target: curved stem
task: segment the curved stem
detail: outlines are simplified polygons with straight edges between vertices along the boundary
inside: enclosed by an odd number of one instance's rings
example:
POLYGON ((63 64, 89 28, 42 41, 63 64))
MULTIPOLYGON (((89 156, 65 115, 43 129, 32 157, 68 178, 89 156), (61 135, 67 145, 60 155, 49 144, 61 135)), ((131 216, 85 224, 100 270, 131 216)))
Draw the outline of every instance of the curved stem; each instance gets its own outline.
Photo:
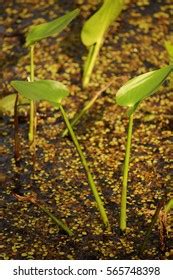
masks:
POLYGON ((123 173, 123 182, 121 198, 121 205, 120 222, 120 228, 123 232, 126 228, 126 213, 127 195, 127 187, 128 179, 129 163, 130 159, 131 141, 132 136, 133 120, 133 114, 131 114, 129 118, 129 122, 127 140, 126 149, 124 166, 123 173))
POLYGON ((94 196, 97 203, 98 208, 103 221, 106 227, 109 227, 109 223, 106 212, 98 192, 94 181, 91 173, 87 162, 81 148, 79 143, 73 130, 71 126, 67 116, 66 113, 61 105, 60 104, 60 109, 64 119, 75 146, 81 159, 81 161, 86 172, 88 180, 89 183, 94 196))

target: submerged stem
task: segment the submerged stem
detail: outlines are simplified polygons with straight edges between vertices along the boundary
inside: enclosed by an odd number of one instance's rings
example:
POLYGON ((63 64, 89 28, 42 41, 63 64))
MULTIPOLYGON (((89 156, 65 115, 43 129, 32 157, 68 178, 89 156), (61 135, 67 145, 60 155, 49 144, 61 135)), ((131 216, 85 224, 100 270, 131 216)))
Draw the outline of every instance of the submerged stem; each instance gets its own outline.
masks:
POLYGON ((126 228, 126 213, 127 195, 127 187, 128 179, 129 163, 130 159, 131 141, 132 136, 133 120, 133 114, 131 114, 129 118, 129 122, 127 140, 126 149, 124 166, 123 173, 123 182, 121 198, 121 205, 120 222, 120 228, 123 232, 126 228))
POLYGON ((106 227, 109 227, 109 223, 106 212, 98 192, 94 181, 87 162, 81 148, 79 143, 73 130, 66 114, 66 113, 61 105, 60 104, 60 109, 64 119, 75 146, 81 159, 81 161, 86 172, 88 180, 89 183, 94 196, 97 203, 98 208, 103 221, 106 227))
POLYGON ((62 222, 63 221, 59 219, 52 214, 44 205, 39 199, 38 201, 37 194, 35 192, 31 192, 33 193, 23 196, 22 196, 16 193, 14 193, 14 196, 20 201, 24 202, 28 202, 32 203, 38 207, 46 213, 54 222, 69 234, 70 236, 74 234, 73 233, 67 226, 67 225, 62 222))
POLYGON ((67 232, 69 236, 72 236, 73 234, 73 232, 68 228, 66 224, 64 224, 61 220, 57 218, 50 212, 49 211, 49 210, 42 205, 39 204, 39 206, 52 220, 66 232, 67 232))

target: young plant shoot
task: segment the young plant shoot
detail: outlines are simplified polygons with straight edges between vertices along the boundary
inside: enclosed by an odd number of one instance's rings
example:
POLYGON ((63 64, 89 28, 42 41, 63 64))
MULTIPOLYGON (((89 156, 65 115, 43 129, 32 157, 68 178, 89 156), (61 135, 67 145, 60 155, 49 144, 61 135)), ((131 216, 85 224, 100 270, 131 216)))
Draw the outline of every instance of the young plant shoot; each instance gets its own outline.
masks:
MULTIPOLYGON (((112 80, 98 91, 96 93, 93 98, 89 101, 86 102, 84 106, 80 112, 76 114, 70 123, 71 123, 72 128, 76 128, 75 127, 79 122, 82 117, 89 111, 96 101, 99 96, 100 98, 100 96, 113 82, 113 80, 112 80)), ((62 136, 63 137, 64 137, 68 135, 68 128, 67 128, 63 131, 62 136)))
POLYGON ((30 194, 22 196, 15 193, 14 194, 15 197, 20 201, 25 202, 29 202, 35 204, 37 206, 49 216, 55 224, 56 224, 61 228, 70 236, 74 235, 73 234, 73 233, 64 222, 60 219, 54 216, 48 209, 44 204, 43 202, 39 200, 36 193, 33 192, 30 194))
POLYGON ((127 194, 127 190, 128 176, 130 156, 131 144, 132 133, 133 123, 133 116, 140 103, 146 98, 150 96, 157 91, 159 87, 173 70, 173 66, 169 65, 158 70, 152 71, 138 76, 132 79, 119 89, 116 95, 116 102, 118 105, 128 107, 127 113, 129 117, 129 124, 128 129, 126 149, 124 166, 123 173, 123 180, 121 200, 120 226, 120 228, 123 232, 126 228, 126 214, 127 194))
POLYGON ((103 43, 104 39, 104 37, 109 27, 112 23, 119 15, 122 9, 124 4, 124 0, 104 0, 102 5, 99 10, 86 21, 83 27, 81 34, 81 38, 82 42, 88 49, 89 50, 87 58, 85 62, 83 76, 83 86, 84 88, 88 86, 93 69, 100 49, 103 43))
MULTIPOLYGON (((30 49, 30 82, 34 82, 34 48, 35 44, 41 40, 54 35, 58 35, 63 29, 67 27, 67 26, 79 13, 79 9, 75 9, 65 15, 50 22, 41 24, 36 26, 32 26, 29 32, 26 37, 26 46, 31 48, 30 49)), ((36 127, 36 122, 37 124, 36 117, 36 104, 34 100, 30 100, 30 116, 29 135, 29 139, 30 145, 33 144, 33 146, 35 141, 36 127)))
POLYGON ((68 119, 65 111, 61 104, 62 99, 66 97, 69 93, 67 88, 61 83, 56 81, 50 80, 41 80, 39 81, 30 82, 22 81, 12 81, 11 84, 21 95, 29 99, 34 101, 45 100, 49 102, 53 105, 60 109, 61 112, 68 129, 73 141, 79 155, 87 176, 88 180, 90 186, 96 201, 102 220, 106 227, 110 226, 109 225, 107 215, 100 197, 98 192, 87 162, 81 148, 79 143, 73 130, 68 119))

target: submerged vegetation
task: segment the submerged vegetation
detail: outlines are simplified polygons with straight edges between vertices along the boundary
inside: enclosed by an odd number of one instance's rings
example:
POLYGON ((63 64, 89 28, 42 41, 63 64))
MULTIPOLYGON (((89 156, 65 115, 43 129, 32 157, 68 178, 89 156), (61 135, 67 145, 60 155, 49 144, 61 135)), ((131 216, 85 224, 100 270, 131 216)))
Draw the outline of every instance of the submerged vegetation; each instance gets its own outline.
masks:
MULTIPOLYGON (((10 192, 10 207, 22 207, 32 212, 33 221, 32 228, 44 228, 46 217, 56 225, 55 229, 43 230, 50 238, 49 245, 57 244, 52 258, 64 258, 75 259, 74 249, 78 251, 76 258, 132 258, 144 258, 153 238, 152 250, 148 257, 160 258, 160 254, 166 258, 173 256, 165 254, 170 248, 170 224, 173 206, 173 199, 169 184, 169 148, 165 147, 170 140, 169 119, 171 121, 169 95, 171 91, 173 64, 172 56, 173 44, 162 34, 158 49, 163 48, 165 53, 160 56, 158 62, 155 54, 150 58, 140 57, 139 52, 144 52, 143 46, 139 44, 143 38, 148 50, 152 44, 150 54, 157 38, 147 41, 149 37, 137 30, 135 40, 130 41, 134 34, 129 29, 135 28, 137 12, 132 9, 126 20, 122 12, 128 10, 124 0, 104 0, 95 6, 92 17, 81 3, 78 8, 62 16, 40 24, 31 24, 26 36, 24 35, 26 52, 30 49, 29 66, 25 67, 25 55, 22 61, 20 71, 9 79, 10 94, 1 99, 0 108, 1 116, 6 121, 7 112, 14 118, 13 141, 10 137, 4 142, 9 151, 14 144, 14 161, 11 150, 9 154, 11 165, 4 166, 9 178, 1 174, 0 178, 3 183, 7 181, 7 200, 10 192), (124 25, 128 22, 130 27, 126 33, 121 25, 115 37, 115 22, 119 15, 124 25), (64 30, 73 19, 74 23, 64 42, 55 39, 59 33, 64 38, 64 30), (82 42, 89 50, 82 73, 82 42), (103 65, 97 73, 93 71, 99 52, 103 65), (128 126, 126 144, 125 146, 125 126, 128 126), (26 78, 21 74, 27 69, 29 73, 26 78), (62 247, 69 252, 61 256, 62 247), (82 20, 82 31, 80 31, 78 21, 82 20), (37 75, 41 68, 45 69, 42 75, 37 75), (47 59, 50 50, 52 60, 47 59), (33 156, 32 161, 28 153, 28 149, 33 156), (35 222, 35 213, 40 213, 35 222), (143 245, 138 244, 143 238, 143 245), (74 146, 78 154, 78 157, 74 151, 74 146), (135 73, 136 77, 129 80, 135 73), (98 211, 101 218, 101 224, 98 215, 98 211), (126 109, 127 116, 123 117, 126 109), (130 20, 130 15, 134 20, 130 20)), ((139 23, 139 27, 145 31, 152 24, 153 17, 151 21, 139 23)), ((2 140, 8 138, 4 127, 2 140)), ((20 217, 15 217, 18 226, 20 217)), ((63 9, 59 14, 65 14, 63 9)), ((50 254, 46 252, 45 257, 50 254)))

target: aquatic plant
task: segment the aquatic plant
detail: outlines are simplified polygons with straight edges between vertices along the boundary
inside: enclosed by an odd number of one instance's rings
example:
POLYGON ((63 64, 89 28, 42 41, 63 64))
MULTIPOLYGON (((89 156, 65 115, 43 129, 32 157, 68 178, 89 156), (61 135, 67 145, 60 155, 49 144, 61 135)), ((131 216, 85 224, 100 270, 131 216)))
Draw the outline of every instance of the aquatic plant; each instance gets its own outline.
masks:
POLYGON ((157 221, 161 210, 164 205, 164 201, 163 200, 159 201, 159 202, 157 206, 153 216, 152 215, 151 223, 150 223, 146 233, 145 236, 145 237, 143 241, 142 246, 140 250, 140 255, 142 255, 145 249, 147 244, 153 228, 157 221))
POLYGON ((32 203, 38 207, 48 215, 52 220, 52 221, 65 231, 69 236, 72 236, 73 234, 72 230, 70 230, 66 224, 60 219, 55 216, 55 215, 51 213, 41 200, 39 200, 37 194, 35 192, 31 192, 33 193, 22 196, 18 194, 14 193, 14 196, 20 201, 24 202, 28 202, 32 203))
MULTIPOLYGON (((109 82, 98 91, 95 94, 91 100, 87 101, 84 105, 84 106, 79 113, 77 113, 74 117, 70 122, 70 123, 73 129, 76 125, 77 125, 82 117, 89 111, 96 101, 105 90, 106 92, 106 90, 113 82, 113 80, 112 80, 109 82)), ((62 136, 62 137, 66 137, 64 136, 68 135, 68 128, 67 128, 63 131, 62 136)))
POLYGON ((83 87, 87 87, 90 80, 91 75, 100 49, 103 43, 104 39, 104 38, 109 27, 112 23, 119 15, 122 9, 124 4, 124 0, 104 0, 102 5, 98 11, 87 20, 84 24, 81 34, 81 38, 82 42, 89 50, 87 58, 84 65, 83 80, 83 87))
POLYGON ((19 131, 19 125, 18 118, 19 110, 18 110, 20 107, 20 113, 24 113, 25 111, 24 107, 27 105, 28 105, 28 100, 22 97, 17 94, 10 94, 0 99, 0 115, 3 114, 14 115, 14 155, 16 164, 20 157, 20 143, 18 131, 19 131))
POLYGON ((68 96, 69 93, 67 88, 61 83, 56 81, 50 80, 40 80, 38 81, 29 82, 23 81, 12 81, 11 84, 21 95, 31 100, 37 102, 35 101, 45 100, 49 102, 54 106, 60 109, 61 112, 72 139, 78 153, 80 157, 88 179, 88 181, 94 196, 102 219, 106 227, 110 226, 109 225, 108 218, 101 199, 100 197, 88 165, 87 161, 82 151, 81 147, 73 130, 71 126, 66 113, 61 103, 62 99, 63 99, 68 96))
POLYGON ((172 215, 173 213, 173 197, 169 199, 169 200, 164 206, 162 211, 160 211, 159 216, 159 225, 160 241, 160 245, 162 250, 165 250, 166 246, 166 240, 169 234, 169 224, 170 226, 170 230, 171 238, 173 237, 172 234, 172 229, 171 229, 173 217, 172 215))
POLYGON ((123 232, 126 228, 126 214, 127 194, 127 190, 128 176, 130 156, 131 144, 132 135, 133 121, 134 114, 143 100, 151 95, 156 92, 159 87, 173 70, 173 66, 169 65, 160 69, 143 74, 138 76, 134 78, 129 81, 119 89, 116 95, 116 103, 121 106, 124 106, 128 108, 127 112, 129 119, 126 148, 125 156, 125 160, 123 170, 123 181, 121 199, 120 227, 123 232))
POLYGON ((165 247, 165 238, 167 235, 167 217, 169 213, 173 210, 173 198, 171 198, 166 204, 163 199, 159 201, 159 202, 153 215, 147 231, 143 242, 140 251, 140 255, 142 255, 145 250, 150 236, 153 228, 157 221, 159 221, 159 225, 160 229, 159 228, 160 238, 161 247, 164 251, 165 247))
MULTIPOLYGON (((69 23, 79 14, 79 9, 76 9, 72 11, 67 13, 67 14, 52 21, 40 24, 35 26, 31 26, 29 31, 26 37, 26 46, 30 48, 30 82, 34 82, 34 48, 35 44, 41 40, 54 35, 58 35, 65 28, 66 28, 69 23)), ((30 117, 29 136, 28 134, 30 144, 35 144, 34 142, 36 130, 37 121, 36 118, 36 104, 34 100, 30 100, 30 117)))

